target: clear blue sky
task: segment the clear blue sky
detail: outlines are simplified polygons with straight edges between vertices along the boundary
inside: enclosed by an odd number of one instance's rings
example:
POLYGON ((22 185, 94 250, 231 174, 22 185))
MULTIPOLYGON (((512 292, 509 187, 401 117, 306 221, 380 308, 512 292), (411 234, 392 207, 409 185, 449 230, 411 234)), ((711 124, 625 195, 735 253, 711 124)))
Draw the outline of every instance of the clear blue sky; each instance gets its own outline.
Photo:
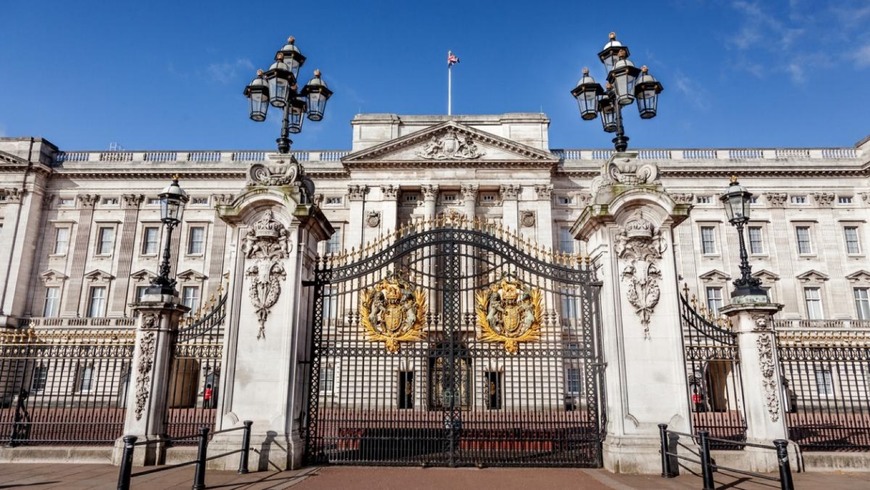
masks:
POLYGON ((664 86, 657 119, 641 121, 632 107, 626 122, 631 148, 851 146, 870 133, 870 4, 865 0, 718 1, 682 0, 632 2, 600 1, 350 1, 335 2, 239 1, 6 1, 0 38, 0 136, 41 136, 68 150, 105 149, 114 141, 128 149, 272 149, 280 128, 277 113, 264 123, 250 122, 242 91, 258 68, 267 68, 275 52, 291 33, 308 59, 300 78, 307 80, 317 67, 335 93, 322 123, 306 122, 306 129, 294 138, 295 149, 350 149, 350 121, 356 113, 446 114, 446 52, 451 49, 462 59, 453 72, 453 114, 480 114, 544 111, 551 119, 550 148, 606 148, 612 145, 598 122, 582 122, 570 93, 585 65, 600 82, 605 76, 596 55, 612 29, 629 48, 635 65, 647 64, 664 86))

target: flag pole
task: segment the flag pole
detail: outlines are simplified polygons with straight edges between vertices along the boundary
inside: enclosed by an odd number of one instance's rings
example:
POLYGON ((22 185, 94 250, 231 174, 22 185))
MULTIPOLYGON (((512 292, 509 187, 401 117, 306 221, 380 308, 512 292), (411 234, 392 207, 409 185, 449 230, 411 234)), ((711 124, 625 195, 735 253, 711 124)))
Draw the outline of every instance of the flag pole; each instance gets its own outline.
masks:
POLYGON ((448 62, 448 117, 452 112, 452 65, 448 62))

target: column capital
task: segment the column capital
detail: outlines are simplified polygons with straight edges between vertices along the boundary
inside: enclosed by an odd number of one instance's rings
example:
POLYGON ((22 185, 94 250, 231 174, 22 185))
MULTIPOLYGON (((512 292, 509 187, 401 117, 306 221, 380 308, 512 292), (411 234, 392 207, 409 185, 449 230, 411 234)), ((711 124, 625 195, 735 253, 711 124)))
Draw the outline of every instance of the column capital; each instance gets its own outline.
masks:
POLYGON ((549 184, 541 184, 533 186, 535 190, 538 200, 547 200, 551 199, 551 194, 553 189, 553 185, 549 184))
POLYGON ((521 186, 514 184, 509 184, 507 185, 502 185, 500 188, 500 192, 502 200, 514 200, 518 199, 519 193, 521 190, 521 186))
POLYGON ((382 185, 381 190, 383 195, 383 199, 388 200, 396 200, 398 197, 399 189, 399 185, 388 184, 390 185, 382 185))
POLYGON ((78 194, 77 198, 80 208, 88 209, 89 208, 93 208, 98 200, 100 195, 92 194, 78 194))
POLYGON ((144 196, 140 194, 124 194, 120 197, 122 197, 123 209, 134 209, 139 208, 144 199, 144 196))
POLYGON ((476 185, 467 185, 461 185, 461 192, 464 200, 469 201, 474 201, 476 200, 479 187, 476 185))
POLYGON ((348 197, 350 201, 362 201, 368 191, 368 186, 364 185, 348 185, 348 197))
POLYGON ((425 184, 427 185, 421 185, 421 191, 424 196, 424 200, 429 201, 433 201, 436 199, 439 189, 438 185, 425 184))

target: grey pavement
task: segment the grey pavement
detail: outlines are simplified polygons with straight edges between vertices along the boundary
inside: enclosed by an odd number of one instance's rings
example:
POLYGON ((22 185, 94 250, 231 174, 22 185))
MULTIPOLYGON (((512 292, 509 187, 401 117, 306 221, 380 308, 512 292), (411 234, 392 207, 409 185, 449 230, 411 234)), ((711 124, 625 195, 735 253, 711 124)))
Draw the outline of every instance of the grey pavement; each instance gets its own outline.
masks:
MULTIPOLYGON (((390 490, 471 488, 478 490, 494 490, 569 488, 625 490, 632 489, 702 489, 700 477, 688 473, 673 479, 664 479, 658 476, 620 475, 597 469, 493 468, 457 468, 341 467, 313 467, 300 470, 280 472, 260 472, 241 475, 227 471, 207 471, 206 488, 228 490, 274 490, 290 488, 297 490, 367 489, 390 490)), ((0 489, 61 489, 68 490, 117 488, 118 468, 110 465, 60 464, 0 464, 0 489)), ((795 473, 795 488, 802 489, 848 490, 870 488, 870 473, 795 473)), ((132 489, 190 489, 193 481, 193 466, 188 466, 155 473, 150 473, 133 478, 132 489)), ((779 489, 779 483, 717 473, 716 480, 718 489, 779 489)), ((150 468, 134 468, 134 473, 150 472, 150 468)))

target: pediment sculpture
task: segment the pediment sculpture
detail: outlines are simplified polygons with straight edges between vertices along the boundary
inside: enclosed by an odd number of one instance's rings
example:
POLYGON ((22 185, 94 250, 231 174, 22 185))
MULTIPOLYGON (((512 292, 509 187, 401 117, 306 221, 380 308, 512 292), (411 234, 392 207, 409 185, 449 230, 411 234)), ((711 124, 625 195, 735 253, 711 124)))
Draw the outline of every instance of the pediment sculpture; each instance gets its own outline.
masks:
POLYGON ((458 134, 453 128, 449 128, 446 133, 440 136, 436 135, 432 135, 430 139, 416 155, 425 159, 440 160, 475 159, 479 158, 485 154, 477 145, 471 136, 458 134))

